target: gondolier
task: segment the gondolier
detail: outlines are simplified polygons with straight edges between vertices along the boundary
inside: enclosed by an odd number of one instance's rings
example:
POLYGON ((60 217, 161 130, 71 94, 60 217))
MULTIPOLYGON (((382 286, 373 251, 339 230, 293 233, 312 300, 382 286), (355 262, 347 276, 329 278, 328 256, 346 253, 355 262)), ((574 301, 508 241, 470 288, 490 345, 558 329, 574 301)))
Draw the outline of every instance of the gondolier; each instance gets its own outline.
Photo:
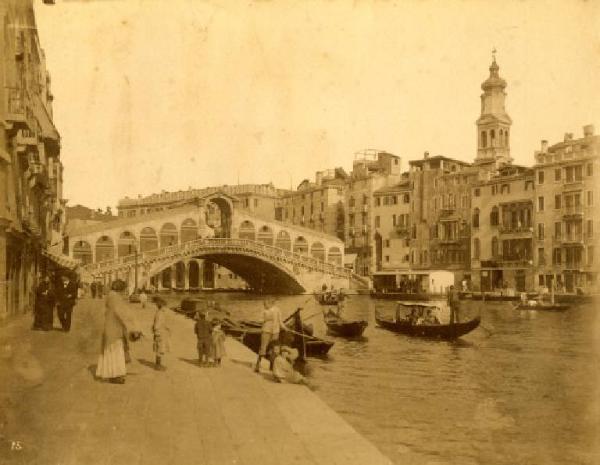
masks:
POLYGON ((450 324, 460 323, 459 314, 460 300, 458 291, 457 291, 452 284, 449 288, 448 296, 447 300, 450 311, 450 324))

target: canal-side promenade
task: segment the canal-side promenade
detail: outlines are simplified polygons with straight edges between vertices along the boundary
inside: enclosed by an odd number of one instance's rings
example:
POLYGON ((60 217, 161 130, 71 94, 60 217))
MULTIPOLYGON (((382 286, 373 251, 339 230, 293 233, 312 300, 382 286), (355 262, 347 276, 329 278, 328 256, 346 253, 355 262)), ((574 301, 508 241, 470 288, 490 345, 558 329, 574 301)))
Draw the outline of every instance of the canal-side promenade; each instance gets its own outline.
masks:
POLYGON ((93 374, 99 350, 104 308, 100 300, 82 299, 74 310, 71 333, 30 331, 31 317, 27 315, 11 321, 0 329, 0 464, 88 465, 99 464, 189 465, 254 464, 388 464, 392 463, 306 387, 274 383, 266 371, 258 375, 251 370, 255 355, 238 342, 228 338, 226 345, 228 356, 221 368, 201 368, 196 365, 196 352, 192 321, 170 311, 169 322, 172 329, 171 352, 166 361, 168 371, 158 372, 153 369, 151 329, 153 310, 131 305, 147 337, 132 346, 133 359, 125 385, 116 385, 95 381, 93 374))

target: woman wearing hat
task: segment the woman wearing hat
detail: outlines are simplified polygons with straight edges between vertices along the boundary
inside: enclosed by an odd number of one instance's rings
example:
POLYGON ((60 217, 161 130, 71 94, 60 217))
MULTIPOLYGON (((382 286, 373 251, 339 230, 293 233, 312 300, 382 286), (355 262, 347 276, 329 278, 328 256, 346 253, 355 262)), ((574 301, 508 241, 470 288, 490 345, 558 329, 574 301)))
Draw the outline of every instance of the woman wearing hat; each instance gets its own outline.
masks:
POLYGON ((96 369, 96 377, 117 384, 124 384, 126 373, 126 365, 124 335, 128 336, 130 340, 134 341, 140 338, 141 332, 134 329, 135 324, 126 315, 123 306, 123 298, 121 294, 126 288, 126 282, 118 280, 113 282, 105 302, 105 321, 102 339, 102 346, 96 369))

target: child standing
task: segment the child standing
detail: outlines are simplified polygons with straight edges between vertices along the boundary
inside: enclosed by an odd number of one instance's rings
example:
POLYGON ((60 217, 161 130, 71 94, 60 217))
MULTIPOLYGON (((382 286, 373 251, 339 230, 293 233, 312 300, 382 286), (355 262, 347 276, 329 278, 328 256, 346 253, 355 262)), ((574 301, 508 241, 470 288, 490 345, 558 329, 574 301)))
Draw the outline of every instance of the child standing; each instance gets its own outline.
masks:
POLYGON ((163 371, 167 369, 162 363, 162 359, 167 352, 169 352, 170 346, 169 342, 170 332, 170 328, 168 327, 166 313, 166 303, 161 297, 157 297, 154 299, 157 309, 154 317, 153 330, 154 340, 153 349, 156 355, 155 369, 159 371, 163 371))
POLYGON ((206 320, 206 315, 202 312, 197 312, 197 320, 195 326, 195 333, 197 337, 197 347, 199 359, 199 364, 202 365, 208 364, 211 347, 211 323, 206 320))
POLYGON ((215 322, 217 323, 213 326, 211 337, 212 341, 212 354, 213 352, 215 366, 220 366, 222 357, 225 355, 225 347, 224 343, 225 339, 225 334, 222 330, 219 322, 215 322))

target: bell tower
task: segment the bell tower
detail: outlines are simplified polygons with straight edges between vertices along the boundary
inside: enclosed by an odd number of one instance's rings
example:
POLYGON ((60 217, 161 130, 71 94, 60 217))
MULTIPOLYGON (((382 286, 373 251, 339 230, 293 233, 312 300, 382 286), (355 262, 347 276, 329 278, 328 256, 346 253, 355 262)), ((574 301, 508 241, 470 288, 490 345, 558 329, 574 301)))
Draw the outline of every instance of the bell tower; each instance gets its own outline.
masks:
POLYGON ((481 85, 483 92, 481 96, 481 115, 476 122, 477 130, 477 155, 475 161, 475 165, 488 165, 494 169, 502 165, 511 163, 510 150, 510 128, 512 121, 506 112, 505 105, 506 91, 506 81, 499 76, 499 67, 496 61, 496 51, 495 48, 492 52, 492 63, 489 69, 490 75, 481 85))

